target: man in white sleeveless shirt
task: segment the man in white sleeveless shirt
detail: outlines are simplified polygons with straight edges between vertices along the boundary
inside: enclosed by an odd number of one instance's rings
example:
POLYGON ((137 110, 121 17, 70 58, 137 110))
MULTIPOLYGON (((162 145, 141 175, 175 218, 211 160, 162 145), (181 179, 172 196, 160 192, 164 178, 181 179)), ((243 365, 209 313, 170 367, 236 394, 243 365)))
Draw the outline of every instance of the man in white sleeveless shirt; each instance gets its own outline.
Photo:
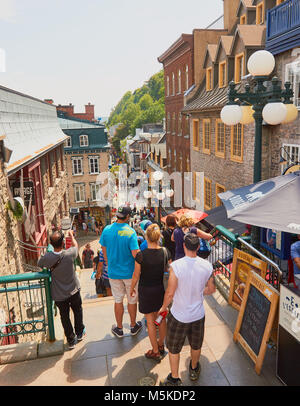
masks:
POLYGON ((167 321, 167 330, 166 345, 169 351, 169 357, 171 372, 165 380, 159 384, 162 386, 181 386, 182 384, 179 374, 179 369, 180 353, 184 344, 185 339, 187 336, 191 349, 191 360, 189 366, 189 374, 191 381, 198 380, 201 369, 199 361, 200 357, 204 334, 205 312, 203 303, 204 295, 209 295, 215 292, 215 286, 212 265, 207 261, 197 256, 197 251, 199 247, 199 239, 195 234, 187 233, 184 239, 184 250, 186 256, 173 262, 170 267, 170 275, 163 305, 159 312, 166 311, 173 299, 172 306, 167 321))

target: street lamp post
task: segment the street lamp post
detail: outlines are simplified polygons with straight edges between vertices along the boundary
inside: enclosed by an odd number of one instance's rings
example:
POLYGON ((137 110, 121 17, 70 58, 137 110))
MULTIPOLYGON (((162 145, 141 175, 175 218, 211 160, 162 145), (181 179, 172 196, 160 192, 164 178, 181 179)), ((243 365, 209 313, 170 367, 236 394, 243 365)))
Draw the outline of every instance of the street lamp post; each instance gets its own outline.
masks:
MULTIPOLYGON (((234 82, 230 82, 228 94, 228 102, 221 112, 221 119, 227 125, 248 124, 255 121, 255 138, 254 155, 253 184, 262 181, 262 126, 263 120, 270 125, 276 125, 290 122, 297 118, 297 109, 292 102, 293 93, 290 82, 285 83, 285 89, 282 90, 278 78, 273 77, 271 83, 271 88, 269 89, 265 86, 265 82, 267 81, 275 66, 275 61, 274 56, 269 52, 264 50, 255 52, 249 59, 248 64, 248 70, 253 77, 256 85, 252 91, 249 84, 245 84, 245 92, 236 92, 234 82)), ((260 232, 258 227, 252 227, 252 243, 255 248, 259 248, 260 244, 260 232)))
POLYGON ((165 174, 161 171, 154 171, 153 176, 154 180, 158 182, 159 185, 158 192, 154 191, 156 190, 149 191, 145 191, 143 196, 147 199, 151 199, 154 195, 158 201, 158 223, 161 229, 161 204, 165 197, 172 197, 174 193, 173 189, 168 189, 164 192, 162 188, 162 182, 164 175, 165 174))

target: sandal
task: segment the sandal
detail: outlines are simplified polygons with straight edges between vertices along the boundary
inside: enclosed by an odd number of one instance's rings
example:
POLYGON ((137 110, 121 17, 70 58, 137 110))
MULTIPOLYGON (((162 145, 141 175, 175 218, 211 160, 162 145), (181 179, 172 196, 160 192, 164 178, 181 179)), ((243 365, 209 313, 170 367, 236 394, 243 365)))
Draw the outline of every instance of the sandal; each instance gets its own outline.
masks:
POLYGON ((161 356, 162 356, 166 353, 165 352, 164 344, 160 345, 158 345, 158 349, 161 356))
POLYGON ((162 358, 160 352, 155 353, 152 349, 150 350, 146 353, 145 352, 145 357, 149 359, 152 359, 158 362, 160 362, 162 358))

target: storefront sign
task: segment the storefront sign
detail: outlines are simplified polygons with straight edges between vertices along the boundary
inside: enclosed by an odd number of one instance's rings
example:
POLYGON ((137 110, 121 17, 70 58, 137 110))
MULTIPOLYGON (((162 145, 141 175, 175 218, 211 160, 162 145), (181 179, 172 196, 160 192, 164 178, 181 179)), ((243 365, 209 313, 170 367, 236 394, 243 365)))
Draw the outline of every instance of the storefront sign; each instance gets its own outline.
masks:
MULTIPOLYGON (((35 205, 35 200, 34 185, 33 181, 24 181, 23 183, 24 197, 24 201, 27 205, 30 201, 33 206, 35 205)), ((21 197, 21 190, 20 183, 21 182, 17 181, 12 184, 12 189, 13 197, 21 197)))
POLYGON ((279 320, 279 324, 290 334, 300 342, 300 296, 294 294, 291 290, 286 288, 285 286, 281 285, 280 290, 279 320))
POLYGON ((229 304, 236 309, 239 310, 242 303, 247 281, 249 275, 252 270, 258 274, 264 279, 267 271, 267 263, 249 254, 234 248, 234 255, 232 268, 232 272, 230 280, 230 289, 228 301, 229 304))
POLYGON ((239 342, 248 355, 255 363, 255 370, 258 375, 260 373, 267 347, 267 343, 270 337, 276 315, 277 315, 279 295, 277 291, 255 272, 251 271, 248 278, 244 295, 244 299, 241 306, 238 317, 234 333, 234 341, 239 342))

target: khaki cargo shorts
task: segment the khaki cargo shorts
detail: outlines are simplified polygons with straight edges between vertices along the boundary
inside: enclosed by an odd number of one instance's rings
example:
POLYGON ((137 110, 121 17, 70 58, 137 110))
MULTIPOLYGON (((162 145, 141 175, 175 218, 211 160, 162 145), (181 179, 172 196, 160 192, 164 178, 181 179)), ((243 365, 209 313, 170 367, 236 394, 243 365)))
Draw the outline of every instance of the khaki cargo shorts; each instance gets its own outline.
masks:
POLYGON ((138 300, 137 286, 135 287, 136 295, 133 297, 130 296, 130 290, 132 279, 109 279, 110 284, 113 297, 114 297, 115 303, 123 303, 123 300, 126 293, 127 297, 127 300, 129 304, 136 304, 138 300))

